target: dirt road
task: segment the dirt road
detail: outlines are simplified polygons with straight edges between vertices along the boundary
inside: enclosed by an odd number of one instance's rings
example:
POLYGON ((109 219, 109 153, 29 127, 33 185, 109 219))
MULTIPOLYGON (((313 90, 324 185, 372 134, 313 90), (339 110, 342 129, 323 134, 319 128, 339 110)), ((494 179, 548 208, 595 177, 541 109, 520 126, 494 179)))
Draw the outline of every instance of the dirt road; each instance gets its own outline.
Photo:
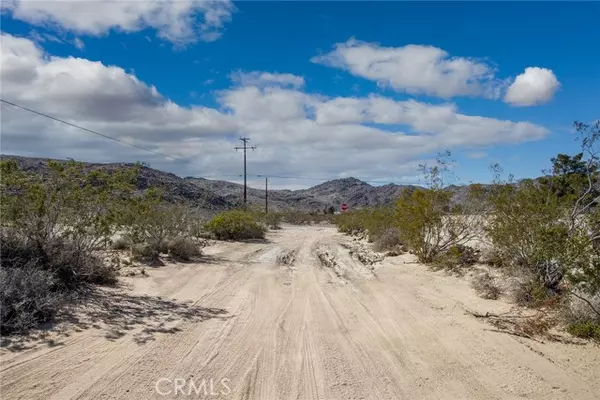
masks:
POLYGON ((1 399, 142 399, 203 398, 284 400, 289 399, 597 399, 600 392, 600 347, 592 345, 542 343, 493 331, 488 324, 465 314, 465 310, 500 312, 509 309, 506 303, 479 299, 464 279, 430 271, 407 256, 388 258, 372 267, 352 258, 343 243, 351 241, 329 227, 289 227, 270 234, 268 243, 219 243, 206 249, 206 262, 150 268, 148 277, 125 278, 126 288, 98 295, 85 317, 75 316, 64 332, 50 332, 41 344, 12 343, 1 355, 1 399))

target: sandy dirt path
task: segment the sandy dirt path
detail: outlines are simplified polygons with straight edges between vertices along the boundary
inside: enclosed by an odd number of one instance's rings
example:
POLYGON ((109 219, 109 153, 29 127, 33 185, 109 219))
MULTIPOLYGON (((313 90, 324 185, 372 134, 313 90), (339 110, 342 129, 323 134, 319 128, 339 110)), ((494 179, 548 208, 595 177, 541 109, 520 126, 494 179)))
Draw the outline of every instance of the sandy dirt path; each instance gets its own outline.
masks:
POLYGON ((181 399, 202 398, 283 400, 296 399, 598 399, 600 392, 600 347, 593 345, 542 343, 493 331, 489 325, 466 314, 464 310, 501 312, 509 309, 506 303, 479 299, 463 279, 429 271, 406 256, 389 258, 370 267, 353 258, 342 244, 351 240, 329 227, 289 227, 269 234, 268 243, 219 243, 206 249, 206 262, 174 265, 149 269, 149 278, 123 278, 126 287, 98 295, 84 317, 77 317, 61 332, 52 332, 41 342, 12 343, 0 353, 1 399, 181 399))

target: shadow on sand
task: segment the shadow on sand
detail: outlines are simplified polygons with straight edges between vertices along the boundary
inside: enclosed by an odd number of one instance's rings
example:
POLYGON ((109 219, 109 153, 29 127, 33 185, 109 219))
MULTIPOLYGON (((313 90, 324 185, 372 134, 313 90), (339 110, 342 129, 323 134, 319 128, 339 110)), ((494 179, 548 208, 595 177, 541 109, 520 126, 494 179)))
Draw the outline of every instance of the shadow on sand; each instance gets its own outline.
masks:
POLYGON ((88 291, 80 296, 76 301, 76 305, 62 312, 54 322, 45 325, 25 335, 13 335, 2 337, 0 341, 0 345, 3 349, 15 352, 26 350, 41 345, 52 347, 63 345, 62 341, 74 333, 89 329, 96 329, 101 331, 107 340, 115 341, 129 334, 132 335, 134 342, 141 345, 155 339, 158 334, 172 334, 181 331, 182 321, 196 323, 215 318, 226 319, 230 317, 226 310, 218 308, 207 308, 199 306, 191 302, 180 302, 153 296, 128 294, 121 288, 101 288, 88 291))

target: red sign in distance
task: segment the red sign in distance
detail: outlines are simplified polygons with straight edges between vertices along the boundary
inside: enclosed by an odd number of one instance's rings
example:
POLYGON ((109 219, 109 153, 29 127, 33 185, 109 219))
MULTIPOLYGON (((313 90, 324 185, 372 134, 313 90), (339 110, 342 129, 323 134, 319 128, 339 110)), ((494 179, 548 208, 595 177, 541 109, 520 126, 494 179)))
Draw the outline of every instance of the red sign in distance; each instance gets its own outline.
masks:
POLYGON ((347 211, 349 207, 347 204, 344 203, 340 205, 342 206, 340 207, 342 211, 347 211))

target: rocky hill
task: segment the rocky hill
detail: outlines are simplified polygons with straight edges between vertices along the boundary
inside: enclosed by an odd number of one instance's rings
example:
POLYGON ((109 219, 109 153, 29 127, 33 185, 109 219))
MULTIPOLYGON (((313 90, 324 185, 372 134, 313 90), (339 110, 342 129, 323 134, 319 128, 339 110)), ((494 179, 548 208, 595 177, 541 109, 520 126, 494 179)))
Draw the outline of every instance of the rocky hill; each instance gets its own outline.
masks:
MULTIPOLYGON (((346 203, 352 208, 390 204, 397 198, 404 189, 413 189, 417 187, 391 184, 383 186, 373 186, 354 178, 346 178, 326 182, 307 189, 295 190, 269 190, 269 208, 273 210, 282 210, 293 209, 305 211, 321 211, 331 206, 338 208, 341 203, 346 203)), ((163 189, 165 199, 172 202, 186 202, 193 206, 201 209, 217 211, 236 207, 241 205, 243 201, 243 186, 232 182, 189 177, 183 178, 176 175, 143 166, 138 181, 138 189, 144 189, 151 186, 163 189)), ((23 170, 33 173, 42 173, 46 170, 49 159, 23 157, 17 156, 2 156, 2 160, 11 159, 16 161, 23 170)), ((264 204, 265 195, 263 189, 248 188, 247 194, 249 203, 261 208, 264 204)), ((111 170, 134 165, 124 163, 102 164, 84 163, 89 169, 104 168, 111 170)))
MULTIPOLYGON (((208 210, 220 210, 230 208, 236 206, 223 197, 212 191, 194 184, 173 174, 157 170, 143 166, 138 177, 137 186, 141 190, 151 187, 158 187, 163 189, 165 199, 171 202, 186 202, 195 207, 208 210)), ((2 155, 0 159, 5 160, 11 159, 16 161, 21 169, 30 173, 43 174, 47 170, 50 159, 2 155)), ((133 166, 135 164, 124 163, 98 164, 94 163, 84 163, 85 166, 91 170, 101 168, 109 170, 114 170, 133 166)))

